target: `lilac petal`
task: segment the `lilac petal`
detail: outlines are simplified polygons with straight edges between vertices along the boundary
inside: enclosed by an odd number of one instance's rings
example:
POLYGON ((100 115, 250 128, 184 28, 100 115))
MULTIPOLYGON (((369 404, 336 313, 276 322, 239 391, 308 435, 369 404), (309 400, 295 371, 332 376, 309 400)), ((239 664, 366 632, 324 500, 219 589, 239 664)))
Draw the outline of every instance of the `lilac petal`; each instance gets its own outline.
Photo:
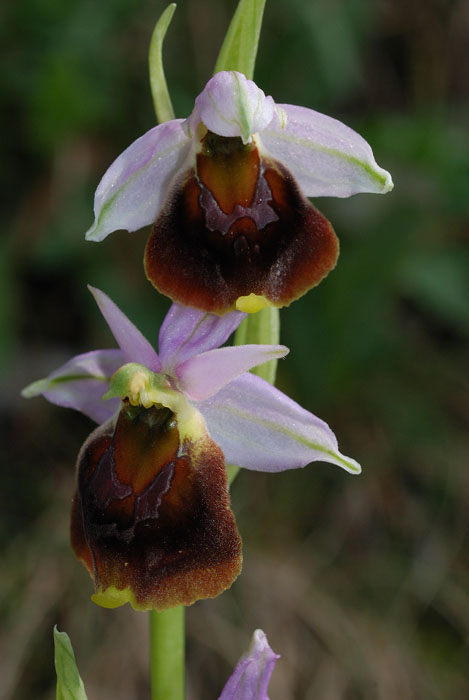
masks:
POLYGON ((273 359, 283 357, 290 351, 287 347, 279 345, 258 345, 254 344, 216 349, 200 354, 189 359, 177 367, 176 373, 180 383, 180 389, 192 400, 201 401, 211 397, 227 384, 240 375, 254 367, 273 359))
POLYGON ((264 93, 253 81, 249 80, 241 73, 234 71, 224 71, 216 74, 207 84, 202 92, 195 100, 195 114, 189 120, 192 129, 194 129, 194 119, 200 118, 209 130, 221 136, 230 137, 240 136, 245 144, 251 141, 251 135, 266 128, 274 116, 275 104, 270 96, 266 97, 264 93))
POLYGON ((86 235, 87 240, 98 242, 103 240, 108 234, 116 230, 123 229, 134 231, 154 222, 167 194, 170 183, 175 174, 182 168, 191 150, 191 141, 181 126, 184 120, 172 120, 155 127, 136 140, 116 159, 106 172, 96 190, 94 205, 95 221, 86 235))
POLYGON ((370 146, 360 135, 336 119, 304 107, 284 104, 277 106, 276 115, 269 126, 262 132, 260 139, 262 144, 272 157, 287 167, 297 180, 305 195, 313 197, 320 196, 346 197, 361 192, 386 193, 393 188, 391 176, 376 163, 370 146))
POLYGON ((152 371, 157 372, 161 371, 161 364, 157 354, 153 347, 135 326, 106 294, 100 290, 87 285, 93 295, 100 310, 124 355, 126 362, 136 362, 145 366, 152 371))
POLYGON ((254 632, 249 651, 241 657, 234 671, 228 680, 218 700, 269 700, 267 694, 270 678, 279 655, 275 654, 269 645, 265 633, 259 629, 254 632))
POLYGON ((165 373, 172 374, 176 367, 193 356, 221 346, 242 321, 246 314, 236 311, 228 313, 221 317, 174 303, 170 308, 159 331, 159 356, 165 373))
POLYGON ((254 470, 273 472, 302 467, 316 460, 333 463, 352 473, 360 473, 362 467, 354 460, 339 453, 336 437, 326 423, 301 407, 277 389, 253 374, 247 373, 235 379, 211 398, 196 405, 204 417, 211 437, 218 443, 224 453, 228 463, 254 470))
POLYGON ((30 398, 41 394, 52 403, 64 407, 71 408, 80 411, 98 423, 103 423, 114 415, 120 404, 120 399, 103 400, 102 396, 107 391, 110 379, 117 370, 126 361, 121 350, 99 350, 75 356, 61 367, 50 374, 44 379, 34 382, 22 391, 22 397, 30 398))

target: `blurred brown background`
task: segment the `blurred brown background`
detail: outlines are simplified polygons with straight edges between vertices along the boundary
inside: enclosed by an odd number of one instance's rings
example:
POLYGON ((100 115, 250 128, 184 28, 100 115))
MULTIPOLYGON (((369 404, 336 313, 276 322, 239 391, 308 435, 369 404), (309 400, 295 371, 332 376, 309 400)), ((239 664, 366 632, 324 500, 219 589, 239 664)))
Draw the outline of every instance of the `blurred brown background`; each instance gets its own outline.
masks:
MULTIPOLYGON (((282 313, 282 341, 291 347, 290 357, 280 364, 279 387, 330 423, 344 451, 362 462, 364 473, 355 478, 326 463, 275 476, 243 472, 231 493, 245 548, 244 572, 228 594, 187 610, 189 700, 215 699, 256 626, 264 628, 274 649, 282 654, 271 683, 271 700, 462 700, 468 698, 469 568, 467 553, 469 516, 469 137, 469 2, 457 0, 268 0, 256 72, 257 83, 277 101, 310 106, 342 120, 362 133, 372 145, 378 162, 392 172, 396 189, 388 196, 360 195, 348 200, 317 199, 316 203, 334 224, 343 248, 338 267, 320 287, 282 313)), ((51 627, 56 623, 71 636, 90 700, 138 700, 147 698, 147 617, 127 609, 104 611, 90 602, 91 582, 68 546, 68 513, 73 488, 75 455, 92 426, 86 418, 38 399, 27 402, 18 397, 22 386, 42 376, 74 354, 114 343, 84 285, 88 282, 105 290, 153 341, 168 303, 145 282, 141 261, 147 231, 115 234, 100 245, 85 242, 84 233, 92 221, 93 192, 107 165, 154 121, 147 75, 147 49, 154 23, 165 5, 159 1, 7 0, 0 9, 4 65, 1 77, 3 235, 0 239, 1 412, 2 416, 0 691, 1 700, 49 700, 55 696, 51 627)), ((181 0, 165 44, 166 73, 178 117, 187 115, 209 76, 235 4, 234 0, 181 0)))

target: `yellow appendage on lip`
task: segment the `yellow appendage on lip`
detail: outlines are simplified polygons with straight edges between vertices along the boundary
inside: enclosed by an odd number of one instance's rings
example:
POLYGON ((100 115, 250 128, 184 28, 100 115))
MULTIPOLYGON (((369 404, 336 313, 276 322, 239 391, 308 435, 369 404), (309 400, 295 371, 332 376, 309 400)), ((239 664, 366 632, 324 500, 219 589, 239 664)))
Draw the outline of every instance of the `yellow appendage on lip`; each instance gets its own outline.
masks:
POLYGON ((136 602, 133 592, 128 588, 119 591, 115 586, 109 586, 107 589, 98 591, 91 596, 91 600, 99 606, 109 609, 113 609, 121 606, 129 602, 134 609, 138 611, 139 607, 136 602))
POLYGON ((271 305, 266 297, 252 293, 248 295, 239 297, 236 301, 236 310, 248 313, 253 313, 257 312, 270 305, 271 305))

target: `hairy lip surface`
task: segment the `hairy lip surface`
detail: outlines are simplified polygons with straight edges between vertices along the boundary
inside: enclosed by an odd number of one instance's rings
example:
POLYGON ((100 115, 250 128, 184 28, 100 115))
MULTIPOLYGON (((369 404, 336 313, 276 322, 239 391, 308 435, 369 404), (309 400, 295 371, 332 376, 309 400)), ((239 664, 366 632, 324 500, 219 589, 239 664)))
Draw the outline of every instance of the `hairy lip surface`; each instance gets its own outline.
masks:
POLYGON ((242 146, 241 139, 216 137, 215 145, 225 140, 229 142, 222 150, 206 149, 197 155, 197 168, 191 170, 174 183, 172 192, 156 222, 146 246, 145 265, 147 277, 159 291, 182 303, 221 314, 234 309, 238 298, 254 294, 266 298, 269 304, 281 307, 289 304, 321 281, 336 264, 339 249, 338 241, 330 224, 301 193, 293 177, 282 165, 261 156, 256 145, 242 146))
POLYGON ((135 608, 161 610, 178 605, 189 605, 201 598, 214 597, 230 586, 239 573, 241 565, 241 542, 229 503, 223 453, 206 434, 195 442, 186 440, 180 445, 176 422, 171 419, 161 422, 154 420, 157 409, 130 410, 124 405, 115 424, 111 421, 93 432, 81 450, 78 460, 78 486, 74 501, 71 526, 73 548, 94 579, 96 590, 105 596, 107 589, 131 592, 130 602, 135 608), (143 476, 139 468, 143 458, 143 476))

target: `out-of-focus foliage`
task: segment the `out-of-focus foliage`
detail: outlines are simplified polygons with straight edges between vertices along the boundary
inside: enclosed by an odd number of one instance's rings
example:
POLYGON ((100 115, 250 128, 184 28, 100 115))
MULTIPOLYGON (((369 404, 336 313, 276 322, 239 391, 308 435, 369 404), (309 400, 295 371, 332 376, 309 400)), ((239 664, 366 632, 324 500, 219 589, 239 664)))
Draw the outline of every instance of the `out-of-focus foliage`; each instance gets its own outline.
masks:
MULTIPOLYGON (((268 0, 255 80, 279 102, 302 104, 333 115, 359 130, 373 146, 378 162, 392 172, 396 190, 385 197, 360 195, 348 200, 316 200, 336 228, 343 248, 337 269, 314 291, 282 313, 282 339, 293 351, 280 366, 280 387, 332 424, 344 451, 362 462, 364 473, 355 479, 325 464, 275 476, 243 472, 233 486, 233 503, 245 542, 245 571, 229 594, 193 607, 188 614, 190 699, 216 697, 255 627, 262 627, 282 658, 272 678, 272 700, 411 700, 462 700, 468 697, 469 569, 467 554, 469 515, 469 146, 467 128, 469 113, 469 12, 466 0, 268 0)), ((14 700, 51 699, 55 688, 51 629, 56 622, 71 635, 90 699, 147 698, 146 617, 128 610, 104 611, 89 603, 90 581, 69 550, 67 525, 76 453, 92 426, 82 417, 37 400, 22 402, 18 390, 76 353, 112 342, 85 286, 86 281, 108 292, 151 339, 168 305, 144 279, 141 261, 147 232, 119 233, 99 245, 84 242, 84 232, 91 223, 93 190, 110 161, 154 122, 147 72, 147 45, 163 3, 77 0, 12 0, 1 5, 0 37, 5 59, 0 78, 2 153, 3 234, 0 240, 0 331, 2 339, 2 479, 0 517, 3 586, 0 613, 0 697, 14 700)), ((181 0, 165 43, 166 73, 177 116, 185 116, 210 74, 235 0, 181 0)))

